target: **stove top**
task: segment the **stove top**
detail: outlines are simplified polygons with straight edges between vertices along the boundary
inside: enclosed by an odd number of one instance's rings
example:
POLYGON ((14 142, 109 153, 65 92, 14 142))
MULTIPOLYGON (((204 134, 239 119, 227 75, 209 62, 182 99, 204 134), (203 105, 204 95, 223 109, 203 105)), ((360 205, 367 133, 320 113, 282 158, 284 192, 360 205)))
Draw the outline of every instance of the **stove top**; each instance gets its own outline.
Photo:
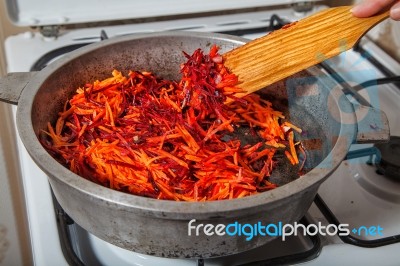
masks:
MULTIPOLYGON (((300 264, 305 265, 395 265, 400 259, 400 229, 397 222, 400 218, 400 182, 394 178, 388 178, 377 173, 376 166, 371 165, 371 160, 376 161, 377 155, 372 152, 361 153, 364 157, 355 158, 344 161, 331 177, 322 185, 316 198, 308 213, 301 222, 305 224, 348 224, 352 232, 349 237, 327 236, 303 236, 291 237, 284 242, 278 239, 260 248, 236 255, 206 260, 179 260, 154 257, 127 251, 103 241, 92 235, 73 222, 53 199, 46 175, 31 160, 19 138, 17 139, 22 180, 34 260, 37 265, 228 265, 257 265, 261 264, 276 265, 300 264), (381 229, 382 235, 365 231, 363 227, 381 229)), ((105 34, 109 37, 146 32, 176 29, 177 25, 185 25, 185 29, 220 32, 244 36, 250 39, 256 38, 278 26, 281 17, 285 22, 299 19, 298 15, 287 9, 226 15, 175 21, 143 23, 136 25, 124 25, 66 31, 56 39, 44 37, 38 33, 29 32, 10 38, 6 41, 6 52, 9 72, 39 70, 66 52, 100 40, 105 34), (279 14, 279 18, 273 18, 272 14, 279 14)), ((370 80, 390 77, 400 72, 400 66, 388 57, 366 37, 358 47, 323 63, 320 67, 327 73, 333 72, 339 83, 345 83, 352 86, 370 80)), ((381 85, 374 85, 359 90, 359 95, 348 96, 353 99, 364 100, 387 114, 391 128, 391 136, 400 136, 400 119, 397 115, 398 103, 400 99, 400 90, 395 84, 381 85)), ((373 150, 373 145, 354 144, 351 150, 356 151, 362 149, 373 150)), ((397 151, 397 146, 389 146, 392 150, 397 151)), ((13 120, 17 109, 13 107, 13 120)))

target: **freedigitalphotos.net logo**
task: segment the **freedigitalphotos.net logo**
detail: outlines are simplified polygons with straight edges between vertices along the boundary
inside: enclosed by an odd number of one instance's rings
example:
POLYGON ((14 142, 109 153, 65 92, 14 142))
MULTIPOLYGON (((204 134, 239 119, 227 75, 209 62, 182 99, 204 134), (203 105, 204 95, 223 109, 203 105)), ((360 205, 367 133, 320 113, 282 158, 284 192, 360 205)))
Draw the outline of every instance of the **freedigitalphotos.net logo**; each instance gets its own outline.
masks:
POLYGON ((192 219, 188 224, 188 235, 191 236, 193 235, 198 236, 202 234, 209 236, 217 235, 222 236, 226 235, 230 236, 245 237, 247 242, 257 236, 266 237, 264 236, 275 237, 280 237, 284 242, 288 236, 296 236, 300 234, 312 236, 319 234, 324 236, 327 235, 332 236, 337 235, 344 236, 350 234, 349 224, 341 224, 338 226, 331 224, 327 226, 323 225, 319 222, 316 224, 303 225, 305 224, 295 222, 294 224, 283 224, 282 222, 265 224, 261 222, 253 224, 246 223, 244 224, 237 222, 231 223, 227 225, 221 224, 214 225, 212 224, 196 224, 196 220, 192 219))
POLYGON ((323 225, 320 221, 316 224, 311 224, 305 225, 301 223, 285 224, 281 222, 275 223, 266 223, 258 222, 253 224, 236 222, 225 225, 226 224, 210 224, 196 223, 196 219, 193 219, 188 222, 188 236, 198 236, 202 235, 211 236, 220 236, 245 237, 245 241, 250 241, 255 237, 280 237, 284 242, 288 236, 296 236, 300 235, 309 236, 314 236, 318 234, 322 236, 348 236, 352 231, 354 235, 363 236, 383 236, 383 229, 380 225, 374 226, 362 226, 353 228, 350 230, 349 224, 333 224, 323 225))

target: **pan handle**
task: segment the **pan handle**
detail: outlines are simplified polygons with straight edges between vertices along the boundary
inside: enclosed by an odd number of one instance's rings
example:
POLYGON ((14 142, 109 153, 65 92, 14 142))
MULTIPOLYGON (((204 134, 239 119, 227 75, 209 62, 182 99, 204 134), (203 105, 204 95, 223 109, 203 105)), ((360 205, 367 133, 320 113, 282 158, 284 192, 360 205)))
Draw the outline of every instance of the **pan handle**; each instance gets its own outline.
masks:
POLYGON ((357 120, 357 130, 356 143, 362 144, 367 143, 382 143, 390 141, 390 131, 388 119, 386 115, 383 111, 370 107, 353 103, 357 120))
POLYGON ((17 105, 21 94, 23 90, 32 78, 37 72, 15 72, 13 73, 9 73, 4 77, 0 77, 0 101, 12 104, 17 105))

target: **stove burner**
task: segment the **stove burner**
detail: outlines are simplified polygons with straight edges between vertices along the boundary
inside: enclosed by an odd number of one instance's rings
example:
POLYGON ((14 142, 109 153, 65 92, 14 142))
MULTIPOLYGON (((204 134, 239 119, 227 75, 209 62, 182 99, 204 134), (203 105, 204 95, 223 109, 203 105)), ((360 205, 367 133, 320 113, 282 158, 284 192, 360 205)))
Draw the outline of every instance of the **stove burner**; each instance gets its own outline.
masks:
POLYGON ((400 181, 400 136, 391 136, 390 141, 387 143, 379 144, 375 144, 375 147, 380 150, 381 155, 381 159, 376 165, 378 174, 400 181))

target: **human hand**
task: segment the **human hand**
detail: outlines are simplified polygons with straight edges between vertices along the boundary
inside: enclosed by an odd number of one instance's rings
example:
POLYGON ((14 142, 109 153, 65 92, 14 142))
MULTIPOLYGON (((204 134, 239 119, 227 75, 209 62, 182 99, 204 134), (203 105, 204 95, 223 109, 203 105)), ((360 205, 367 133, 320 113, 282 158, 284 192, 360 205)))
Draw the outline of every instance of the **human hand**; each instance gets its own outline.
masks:
POLYGON ((359 17, 370 17, 387 8, 390 8, 390 16, 392 19, 400 21, 400 1, 398 0, 364 0, 363 2, 353 7, 352 12, 354 16, 359 17))

